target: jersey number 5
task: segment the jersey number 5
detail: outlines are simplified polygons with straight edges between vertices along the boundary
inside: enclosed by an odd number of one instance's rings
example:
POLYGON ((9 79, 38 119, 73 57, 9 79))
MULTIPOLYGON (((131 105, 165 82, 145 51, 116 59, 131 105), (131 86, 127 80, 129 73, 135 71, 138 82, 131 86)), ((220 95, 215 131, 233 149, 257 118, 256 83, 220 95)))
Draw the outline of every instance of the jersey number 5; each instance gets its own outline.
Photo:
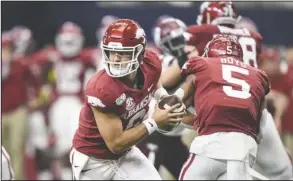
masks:
POLYGON ((251 97, 250 90, 250 86, 246 81, 236 78, 232 77, 232 72, 238 73, 240 74, 249 75, 249 71, 246 69, 230 65, 222 65, 222 76, 225 81, 232 84, 241 86, 241 90, 236 90, 231 86, 223 86, 223 90, 226 95, 230 97, 238 98, 242 99, 246 99, 250 97, 251 97))

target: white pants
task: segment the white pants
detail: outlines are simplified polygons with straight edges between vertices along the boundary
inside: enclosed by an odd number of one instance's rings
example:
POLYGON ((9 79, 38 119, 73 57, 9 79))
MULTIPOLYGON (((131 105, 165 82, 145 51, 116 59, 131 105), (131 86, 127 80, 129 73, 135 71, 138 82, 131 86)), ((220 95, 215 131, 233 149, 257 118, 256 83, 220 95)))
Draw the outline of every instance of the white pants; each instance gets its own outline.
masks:
POLYGON ((249 173, 249 169, 250 167, 248 162, 237 160, 224 160, 209 158, 204 156, 198 155, 191 153, 188 159, 183 166, 180 175, 179 180, 217 180, 223 175, 225 175, 226 179, 229 180, 252 180, 252 179, 249 173))
POLYGON ((272 116, 269 112, 265 111, 267 112, 266 121, 263 131, 263 138, 260 143, 258 147, 256 162, 254 169, 260 173, 272 180, 285 180, 292 179, 293 175, 293 171, 290 159, 286 151, 278 133, 272 116))
POLYGON ((1 176, 1 180, 12 180, 14 179, 14 175, 11 164, 10 160, 10 156, 9 155, 3 146, 2 146, 1 150, 2 158, 2 165, 1 174, 2 172, 1 176))
POLYGON ((253 138, 245 134, 236 132, 221 132, 213 134, 195 137, 190 147, 190 156, 182 168, 180 176, 180 180, 199 179, 217 179, 223 174, 227 173, 227 179, 251 179, 249 172, 249 168, 252 167, 255 160, 257 149, 257 144, 253 138))
POLYGON ((48 148, 48 130, 44 113, 41 111, 32 111, 34 112, 30 113, 28 118, 29 124, 28 141, 27 141, 29 145, 30 146, 35 149, 36 148, 42 150, 48 148))
POLYGON ((134 146, 128 153, 117 160, 113 160, 97 159, 93 158, 79 152, 73 148, 70 154, 70 161, 72 165, 73 174, 76 180, 162 180, 159 174, 155 168, 151 163, 139 149, 134 146))
POLYGON ((50 129, 53 131, 56 137, 56 153, 58 156, 62 156, 67 153, 69 152, 76 129, 78 128, 79 118, 80 111, 82 107, 82 103, 78 97, 76 96, 60 96, 51 106, 49 112, 50 129))

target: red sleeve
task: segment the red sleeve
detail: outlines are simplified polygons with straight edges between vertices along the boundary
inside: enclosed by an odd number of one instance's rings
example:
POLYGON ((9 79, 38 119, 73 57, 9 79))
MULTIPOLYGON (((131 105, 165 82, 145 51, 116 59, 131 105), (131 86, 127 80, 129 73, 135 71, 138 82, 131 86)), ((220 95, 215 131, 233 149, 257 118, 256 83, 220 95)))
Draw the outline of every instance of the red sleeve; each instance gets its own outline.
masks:
POLYGON ((158 55, 158 54, 153 51, 149 50, 146 50, 145 55, 146 60, 143 61, 147 61, 146 63, 150 64, 152 67, 154 72, 156 72, 156 74, 160 77, 162 70, 162 63, 158 55))
POLYGON ((206 65, 205 59, 202 57, 196 56, 191 58, 184 64, 182 68, 182 72, 181 72, 183 76, 187 76, 191 74, 194 74, 205 69, 206 65))
POLYGON ((259 69, 257 70, 259 70, 262 83, 263 86, 265 91, 265 95, 266 95, 270 92, 271 86, 271 84, 268 77, 265 72, 259 69))
POLYGON ((214 25, 191 25, 193 26, 189 26, 186 31, 189 35, 189 37, 187 40, 187 44, 196 47, 199 53, 199 55, 202 55, 205 47, 208 42, 213 39, 213 36, 220 33, 218 26, 214 25))
POLYGON ((24 60, 21 60, 24 67, 26 71, 25 76, 26 76, 25 78, 33 90, 33 95, 34 97, 38 97, 39 96, 41 84, 40 73, 39 67, 32 61, 26 59, 22 59, 24 60))
POLYGON ((104 76, 105 72, 106 71, 101 71, 96 74, 88 81, 85 92, 85 99, 87 104, 91 106, 95 107, 105 112, 114 111, 115 107, 115 101, 112 99, 116 96, 112 94, 111 93, 111 83, 107 80, 107 76, 104 76))

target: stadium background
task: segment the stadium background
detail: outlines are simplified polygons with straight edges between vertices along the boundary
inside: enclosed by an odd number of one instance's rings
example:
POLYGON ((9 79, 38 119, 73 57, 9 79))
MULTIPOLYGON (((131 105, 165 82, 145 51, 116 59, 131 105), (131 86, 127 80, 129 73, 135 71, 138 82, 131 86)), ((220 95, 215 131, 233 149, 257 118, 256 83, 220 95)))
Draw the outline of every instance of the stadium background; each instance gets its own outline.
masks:
MULTIPOLYGON (((196 24, 196 18, 199 13, 199 6, 201 2, 176 3, 160 2, 48 2, 5 2, 1 2, 2 6, 1 10, 2 14, 2 32, 8 30, 17 25, 24 25, 31 29, 36 42, 36 48, 40 49, 49 44, 53 44, 57 29, 66 21, 71 21, 78 24, 83 30, 85 37, 85 46, 97 46, 98 42, 96 36, 96 31, 100 26, 100 22, 103 16, 108 15, 113 15, 122 18, 129 18, 137 21, 145 29, 149 43, 153 41, 151 36, 152 28, 157 18, 161 15, 170 15, 180 19, 188 25, 196 24)), ((235 2, 239 14, 243 16, 251 18, 256 24, 260 33, 263 35, 264 39, 263 43, 268 46, 277 47, 283 57, 288 50, 288 56, 282 61, 287 61, 292 64, 293 57, 291 52, 293 45, 293 25, 292 21, 293 13, 293 3, 287 2, 235 2)), ((34 178, 31 173, 26 173, 26 178, 34 178)))

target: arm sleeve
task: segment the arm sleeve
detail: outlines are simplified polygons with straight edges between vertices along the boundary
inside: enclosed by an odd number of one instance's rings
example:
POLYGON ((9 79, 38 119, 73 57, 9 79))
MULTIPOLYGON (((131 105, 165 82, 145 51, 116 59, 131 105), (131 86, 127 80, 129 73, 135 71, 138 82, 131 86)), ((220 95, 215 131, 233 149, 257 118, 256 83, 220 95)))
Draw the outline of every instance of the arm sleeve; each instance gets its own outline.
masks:
POLYGON ((202 70, 205 66, 205 60, 202 59, 202 57, 198 57, 198 56, 196 57, 191 57, 183 66, 181 72, 181 74, 185 77, 191 74, 195 74, 197 72, 202 70))
POLYGON ((91 79, 88 83, 86 87, 85 94, 85 98, 86 104, 87 104, 100 110, 104 112, 110 112, 114 111, 115 107, 115 105, 113 99, 114 96, 112 96, 111 92, 105 90, 112 90, 104 88, 106 87, 102 82, 104 81, 100 81, 91 79))

